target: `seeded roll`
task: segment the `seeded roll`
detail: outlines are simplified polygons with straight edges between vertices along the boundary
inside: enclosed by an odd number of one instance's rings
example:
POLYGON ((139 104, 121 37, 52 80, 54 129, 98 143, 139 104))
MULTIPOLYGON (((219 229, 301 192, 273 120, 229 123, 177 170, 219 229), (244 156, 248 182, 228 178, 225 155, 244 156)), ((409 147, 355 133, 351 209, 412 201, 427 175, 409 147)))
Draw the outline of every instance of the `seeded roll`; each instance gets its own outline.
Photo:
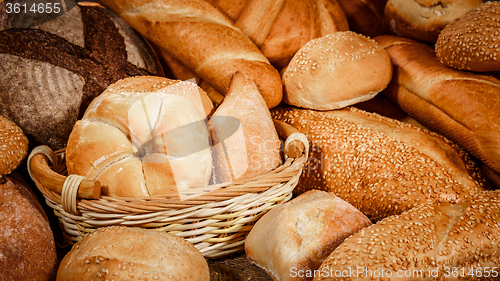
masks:
POLYGON ((21 164, 23 160, 26 156, 28 151, 28 141, 22 130, 14 123, 4 117, 0 116, 0 178, 5 175, 9 174, 17 168, 21 164))
POLYGON ((113 226, 100 228, 84 237, 82 241, 75 244, 62 260, 57 273, 57 281, 121 280, 178 280, 209 281, 209 270, 207 262, 201 253, 188 241, 175 235, 159 231, 134 227, 125 227, 113 226))
POLYGON ((444 203, 422 205, 400 215, 390 217, 362 230, 348 238, 337 248, 330 255, 322 264, 314 281, 340 280, 336 278, 335 273, 350 270, 356 272, 341 280, 498 280, 498 266, 500 262, 500 191, 487 191, 481 193, 470 200, 458 204, 444 203), (375 276, 379 278, 369 278, 375 276))
POLYGON ((444 28, 441 32, 436 43, 435 49, 438 59, 447 66, 462 70, 482 72, 493 71, 500 71, 500 2, 487 2, 468 12, 455 21, 444 28))
POLYGON ((302 193, 311 189, 318 189, 332 192, 357 208, 373 221, 377 221, 385 217, 401 213, 426 202, 445 202, 456 203, 464 201, 480 191, 484 190, 484 180, 479 170, 466 152, 447 139, 435 133, 375 114, 352 108, 324 112, 286 107, 271 111, 274 118, 294 126, 310 139, 309 160, 294 191, 296 193, 302 193))

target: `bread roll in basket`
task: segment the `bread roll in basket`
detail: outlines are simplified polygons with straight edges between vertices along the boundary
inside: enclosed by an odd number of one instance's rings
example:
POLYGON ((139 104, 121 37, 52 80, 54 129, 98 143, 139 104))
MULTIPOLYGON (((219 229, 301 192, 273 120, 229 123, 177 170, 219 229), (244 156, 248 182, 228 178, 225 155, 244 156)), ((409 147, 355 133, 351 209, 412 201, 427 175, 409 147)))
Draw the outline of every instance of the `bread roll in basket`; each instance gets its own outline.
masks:
MULTIPOLYGON (((88 176, 72 174, 68 176, 65 160, 70 158, 70 147, 54 152, 47 146, 39 146, 32 151, 28 160, 28 167, 31 177, 60 221, 65 239, 71 244, 81 240, 86 234, 104 226, 133 226, 168 232, 187 239, 207 258, 219 257, 235 252, 243 250, 246 233, 250 231, 255 221, 273 207, 289 200, 292 196, 292 192, 297 183, 308 154, 307 150, 309 146, 307 138, 293 127, 278 121, 274 121, 277 133, 284 140, 282 160, 278 167, 256 176, 235 178, 231 181, 205 185, 181 192, 173 191, 128 197, 116 197, 125 195, 107 194, 105 184, 88 176)), ((91 146, 85 145, 80 154, 92 153, 91 146)), ((117 176, 116 182, 124 182, 121 176, 117 176)), ((274 125, 269 114, 270 126, 274 125)), ((140 88, 137 84, 132 83, 133 87, 140 88)), ((262 100, 262 107, 267 108, 262 100)), ((256 155, 248 155, 247 159, 256 155)))

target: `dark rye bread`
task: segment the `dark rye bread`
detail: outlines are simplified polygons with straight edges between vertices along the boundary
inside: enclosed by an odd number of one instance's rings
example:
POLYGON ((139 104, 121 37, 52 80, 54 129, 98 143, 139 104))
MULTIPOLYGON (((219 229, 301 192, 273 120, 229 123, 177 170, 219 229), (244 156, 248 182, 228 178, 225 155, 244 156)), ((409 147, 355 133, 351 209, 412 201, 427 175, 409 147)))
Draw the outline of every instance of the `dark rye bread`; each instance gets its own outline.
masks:
POLYGON ((272 111, 273 118, 292 125, 307 136, 310 141, 309 158, 294 193, 302 193, 314 188, 331 192, 357 208, 373 221, 377 221, 385 217, 397 214, 427 202, 444 202, 457 203, 467 199, 484 189, 484 179, 476 166, 467 153, 452 142, 437 134, 401 122, 353 108, 329 111, 318 111, 289 108, 277 108, 272 111))
POLYGON ((31 146, 46 144, 57 150, 64 147, 73 125, 83 114, 89 103, 111 84, 125 77, 143 75, 162 74, 161 67, 157 63, 157 59, 150 47, 144 40, 113 13, 101 7, 75 5, 71 10, 51 21, 35 26, 26 26, 22 28, 11 28, 6 20, 0 21, 0 59, 2 63, 0 67, 0 114, 20 126, 30 141, 31 146))

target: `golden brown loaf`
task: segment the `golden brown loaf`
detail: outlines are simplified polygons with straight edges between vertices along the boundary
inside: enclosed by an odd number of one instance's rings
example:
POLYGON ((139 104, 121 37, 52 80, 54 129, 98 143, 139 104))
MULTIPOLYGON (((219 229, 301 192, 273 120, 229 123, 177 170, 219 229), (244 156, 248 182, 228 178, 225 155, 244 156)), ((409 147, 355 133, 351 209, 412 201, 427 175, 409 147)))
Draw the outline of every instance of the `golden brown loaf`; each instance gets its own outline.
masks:
POLYGON ((213 167, 214 181, 218 183, 250 178, 263 174, 281 165, 280 150, 280 142, 269 111, 256 86, 248 77, 238 72, 233 76, 227 96, 210 119, 210 127, 213 140, 212 154, 214 163, 213 167))
POLYGON ((85 236, 83 240, 73 245, 72 249, 62 260, 57 273, 57 281, 120 280, 182 280, 209 281, 209 269, 205 258, 193 245, 183 238, 168 233, 155 230, 133 227, 123 227, 113 226, 100 228, 85 236))
POLYGON ((76 123, 68 141, 66 164, 69 174, 76 174, 100 181, 103 195, 130 197, 155 195, 183 191, 190 188, 207 186, 211 175, 212 160, 209 144, 209 133, 205 121, 206 115, 202 97, 206 94, 193 83, 172 80, 165 78, 144 76, 125 79, 113 84, 102 94, 92 102, 82 119, 76 123))
POLYGON ((0 115, 0 178, 5 175, 9 174, 17 168, 22 162, 26 156, 28 151, 28 141, 22 130, 14 123, 5 118, 0 115))
POLYGON ((349 24, 350 29, 358 33, 363 34, 372 38, 388 33, 389 31, 385 21, 384 12, 387 0, 337 0, 345 14, 349 24))
POLYGON ((441 32, 436 43, 435 49, 438 59, 446 65, 457 69, 482 72, 493 71, 500 71, 500 49, 499 45, 500 31, 500 2, 486 2, 480 6, 467 12, 455 21, 444 28, 441 32))
POLYGON ((274 208, 259 219, 246 238, 245 251, 248 259, 262 268, 275 280, 312 280, 304 276, 305 271, 318 269, 325 258, 350 235, 371 224, 370 220, 358 210, 335 195, 320 190, 312 190, 300 195, 289 202, 274 208))
POLYGON ((294 191, 298 194, 314 188, 332 192, 361 211, 374 222, 388 216, 397 214, 427 202, 446 202, 455 203, 460 202, 483 190, 484 180, 479 171, 468 155, 463 150, 440 135, 394 120, 352 108, 322 112, 290 108, 278 108, 272 111, 273 118, 283 121, 295 127, 310 139, 309 160, 294 191))
POLYGON ((5 177, 0 179, 0 280, 27 281, 53 281, 57 270, 58 262, 53 234, 47 216, 40 205, 36 196, 26 183, 18 181, 5 177))
POLYGON ((448 24, 452 22, 468 11, 482 4, 483 0, 454 0, 450 1, 438 0, 389 0, 386 5, 385 10, 385 17, 390 30, 394 34, 400 36, 431 43, 435 43, 441 30, 448 24))
POLYGON ((211 85, 219 92, 225 94, 228 88, 231 77, 237 70, 250 77, 257 85, 269 108, 276 106, 282 100, 282 90, 279 72, 274 68, 246 34, 234 26, 232 22, 213 6, 202 0, 143 0, 139 1, 129 0, 102 0, 97 1, 118 14, 131 26, 156 45, 166 51, 174 58, 211 85))
POLYGON ((437 59, 433 49, 426 45, 415 41, 394 36, 382 36, 375 39, 389 52, 394 68, 394 76, 390 84, 384 93, 403 110, 430 129, 444 135, 461 146, 477 158, 484 162, 498 172, 500 172, 500 99, 500 80, 490 76, 471 73, 448 68, 437 59))
POLYGON ((2 7, 0 26, 0 59, 2 66, 0 73, 1 88, 0 103, 0 114, 15 123, 22 129, 29 140, 32 148, 38 145, 47 145, 56 150, 66 147, 68 137, 76 121, 80 118, 91 101, 113 83, 126 77, 142 75, 162 75, 163 73, 157 57, 148 42, 114 13, 105 8, 77 5, 75 0, 65 2, 65 12, 58 16, 48 13, 29 16, 24 13, 6 13, 2 7), (51 20, 45 22, 39 20, 46 18, 51 20))
POLYGON ((392 65, 387 52, 372 39, 360 34, 350 31, 344 31, 324 36, 310 41, 298 51, 284 72, 282 77, 284 88, 284 102, 290 105, 319 110, 328 110, 340 108, 371 99, 388 85, 392 76, 392 65))
POLYGON ((236 2, 232 0, 209 0, 234 21, 236 26, 246 33, 275 67, 281 69, 288 65, 294 54, 305 44, 312 39, 336 32, 349 30, 347 19, 337 0, 274 0, 270 1, 258 0, 248 0, 236 2), (238 5, 243 1, 245 5, 238 5), (240 8, 236 12, 236 7, 240 8))
POLYGON ((322 274, 317 274, 314 281, 340 280, 335 277, 335 272, 350 269, 360 274, 350 274, 351 278, 343 278, 343 280, 498 280, 500 259, 500 191, 487 191, 480 194, 468 201, 456 204, 447 203, 427 204, 412 209, 405 213, 387 218, 369 227, 363 229, 347 239, 325 260, 319 270, 322 274), (380 277, 384 270, 384 278, 380 277), (392 278, 386 277, 392 274, 392 278))

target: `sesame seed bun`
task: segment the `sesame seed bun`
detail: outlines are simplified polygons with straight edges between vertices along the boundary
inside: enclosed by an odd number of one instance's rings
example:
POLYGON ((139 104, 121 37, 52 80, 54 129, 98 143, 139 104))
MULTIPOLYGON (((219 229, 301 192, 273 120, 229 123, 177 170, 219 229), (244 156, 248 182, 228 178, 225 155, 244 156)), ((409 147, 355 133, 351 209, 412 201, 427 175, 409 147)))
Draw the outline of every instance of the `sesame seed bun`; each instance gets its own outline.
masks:
POLYGON ((20 165, 27 154, 28 148, 28 141, 22 130, 14 123, 5 118, 0 115, 0 177, 1 177, 10 173, 14 170, 20 165))
POLYGON ((341 280, 498 280, 498 276, 485 273, 491 268, 496 268, 500 263, 500 199, 500 191, 485 191, 468 201, 457 204, 444 203, 434 204, 426 204, 415 208, 403 214, 386 218, 378 223, 364 229, 345 240, 341 245, 332 252, 319 269, 320 272, 333 272, 333 276, 329 274, 315 277, 313 281, 340 280, 334 277, 335 272, 351 269, 355 271, 359 268, 358 273, 350 278, 341 280), (371 274, 378 274, 378 278, 369 278, 371 274), (380 277, 383 269, 385 278, 380 277))
POLYGON ((500 71, 500 2, 487 2, 468 12, 455 21, 444 28, 440 34, 435 47, 436 54, 439 60, 447 66, 462 70, 482 72, 495 71, 500 71))
POLYGON ((385 7, 385 18, 390 30, 392 34, 425 42, 431 43, 435 43, 441 31, 445 26, 461 16, 469 10, 481 5, 482 0, 454 0, 450 1, 436 0, 389 0, 385 7))
POLYGON ((83 240, 73 245, 72 249, 62 260, 57 273, 57 281, 106 280, 182 280, 209 281, 209 271, 207 262, 203 256, 193 245, 183 238, 164 232, 134 227, 125 227, 113 226, 98 229, 92 233, 85 236, 83 240))
POLYGON ((335 33, 311 40, 297 52, 284 72, 282 78, 285 91, 284 101, 288 104, 310 109, 323 110, 337 109, 373 98, 376 94, 384 89, 390 81, 392 74, 392 66, 388 54, 373 40, 363 35, 349 31, 335 33))
POLYGON ((366 112, 352 107, 329 111, 319 111, 290 108, 273 109, 272 114, 274 118, 294 126, 310 139, 309 160, 294 191, 296 193, 302 193, 311 189, 318 189, 332 192, 361 211, 372 221, 377 221, 385 217, 401 213, 426 202, 445 202, 456 203, 461 202, 484 190, 484 179, 479 170, 466 152, 441 135, 372 113, 366 112))

